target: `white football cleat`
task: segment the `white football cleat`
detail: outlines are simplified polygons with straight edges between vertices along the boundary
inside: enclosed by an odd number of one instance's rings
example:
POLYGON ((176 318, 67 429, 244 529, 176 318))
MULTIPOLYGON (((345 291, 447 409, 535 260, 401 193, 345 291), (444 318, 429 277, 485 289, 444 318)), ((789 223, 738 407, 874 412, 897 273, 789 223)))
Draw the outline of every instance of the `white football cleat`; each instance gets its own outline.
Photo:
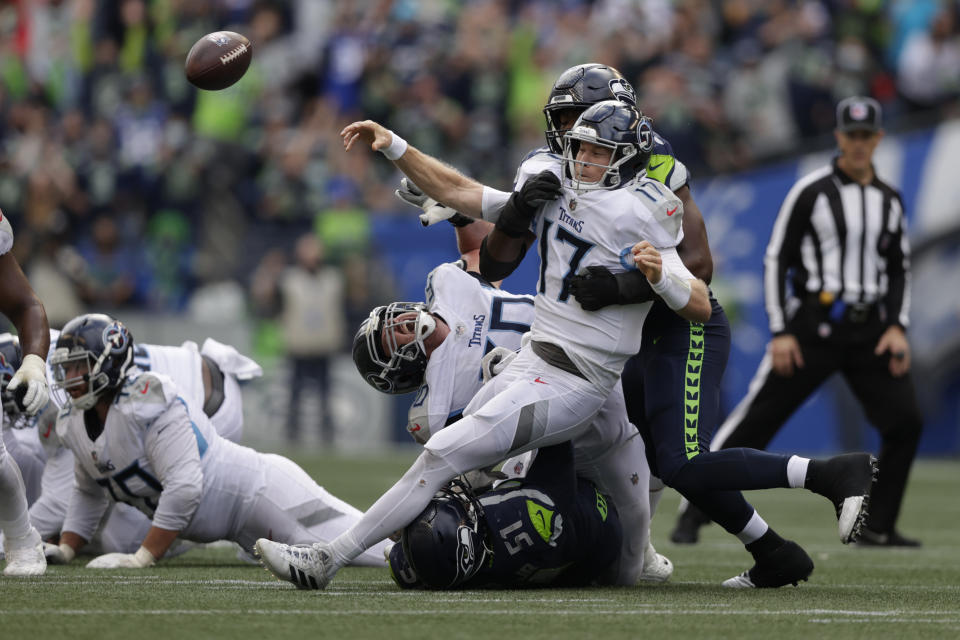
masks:
POLYGON ((300 589, 325 589, 333 574, 327 575, 332 564, 330 555, 325 544, 317 543, 310 545, 289 545, 275 542, 261 537, 255 544, 254 550, 262 565, 278 579, 290 582, 300 589))
POLYGON ((674 570, 674 564, 665 556, 656 552, 653 546, 648 542, 647 546, 644 553, 644 559, 643 570, 638 580, 649 582, 666 582, 671 576, 674 570))
POLYGON ((4 576, 39 576, 45 573, 47 566, 43 543, 31 546, 16 548, 7 547, 5 551, 6 559, 6 566, 3 572, 4 576))

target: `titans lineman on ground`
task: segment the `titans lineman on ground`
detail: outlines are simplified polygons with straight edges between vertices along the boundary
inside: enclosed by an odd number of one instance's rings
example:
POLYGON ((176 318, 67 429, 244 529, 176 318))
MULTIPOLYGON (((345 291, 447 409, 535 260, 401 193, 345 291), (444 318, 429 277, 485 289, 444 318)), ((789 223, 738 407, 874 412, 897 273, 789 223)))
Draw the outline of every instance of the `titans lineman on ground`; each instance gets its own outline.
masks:
MULTIPOLYGON (((328 541, 358 520, 359 511, 330 495, 294 463, 280 456, 260 453, 221 438, 200 408, 191 405, 171 378, 152 371, 126 376, 133 362, 133 340, 127 328, 108 316, 93 314, 76 318, 65 325, 51 359, 56 386, 70 397, 57 419, 57 435, 76 457, 76 482, 59 544, 60 561, 68 561, 91 538, 111 501, 131 503, 151 519, 152 525, 135 553, 108 553, 92 560, 89 568, 140 568, 154 564, 178 537, 200 543, 226 539, 249 549, 257 537, 267 536, 293 543, 328 541)), ((357 558, 357 565, 382 566, 384 545, 378 545, 357 558)))
MULTIPOLYGON (((202 406, 218 434, 237 443, 242 435, 243 419, 241 383, 263 375, 259 365, 232 347, 208 338, 200 349, 191 340, 178 347, 138 343, 134 345, 134 360, 139 370, 150 370, 174 377, 191 404, 202 406)), ((31 471, 23 473, 28 496, 40 496, 32 501, 29 512, 31 520, 44 540, 55 538, 59 535, 69 504, 74 478, 74 458, 72 452, 62 445, 56 434, 55 423, 59 409, 68 401, 63 393, 53 394, 52 399, 35 417, 25 416, 16 408, 4 386, 4 409, 9 420, 23 428, 13 430, 17 435, 17 460, 23 470, 28 464, 31 471), (26 435, 34 441, 28 444, 22 440, 26 435)), ((149 518, 127 504, 119 503, 110 507, 110 513, 84 551, 90 552, 135 551, 149 528, 149 518)), ((17 338, 9 334, 0 335, 0 351, 8 362, 20 364, 20 350, 17 338)), ((60 331, 50 330, 52 356, 60 331)), ((48 378, 53 384, 53 370, 48 366, 48 378)))

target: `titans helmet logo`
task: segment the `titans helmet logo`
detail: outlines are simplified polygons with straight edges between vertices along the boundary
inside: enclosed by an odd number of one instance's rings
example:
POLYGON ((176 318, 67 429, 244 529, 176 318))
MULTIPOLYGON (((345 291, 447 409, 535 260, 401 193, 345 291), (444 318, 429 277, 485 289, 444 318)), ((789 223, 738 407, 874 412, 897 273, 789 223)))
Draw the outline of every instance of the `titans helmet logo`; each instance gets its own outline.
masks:
POLYGON ((130 345, 130 335, 126 328, 118 322, 113 322, 104 329, 103 334, 103 340, 105 347, 113 353, 118 353, 123 351, 130 345))

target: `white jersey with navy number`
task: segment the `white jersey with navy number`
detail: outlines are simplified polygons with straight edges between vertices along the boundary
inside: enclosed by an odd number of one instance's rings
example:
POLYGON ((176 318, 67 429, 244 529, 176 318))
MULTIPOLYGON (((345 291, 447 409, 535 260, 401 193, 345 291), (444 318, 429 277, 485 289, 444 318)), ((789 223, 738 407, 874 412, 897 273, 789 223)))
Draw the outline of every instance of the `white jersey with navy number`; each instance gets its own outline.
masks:
MULTIPOLYGON (((73 453, 75 461, 75 484, 63 528, 90 540, 110 502, 123 502, 135 507, 151 519, 154 527, 181 532, 179 537, 196 542, 230 540, 249 550, 258 538, 266 537, 289 544, 329 542, 356 524, 362 512, 329 493, 293 462, 279 455, 260 453, 220 437, 202 410, 187 403, 170 377, 154 372, 144 372, 127 380, 110 406, 103 430, 94 440, 87 433, 83 413, 66 406, 58 415, 57 432, 62 441, 73 453)), ((383 566, 383 543, 371 547, 353 562, 365 566, 383 566)))
MULTIPOLYGON (((86 429, 83 412, 68 405, 58 415, 57 432, 61 440, 74 454, 76 484, 63 529, 73 531, 87 539, 91 538, 110 500, 127 503, 137 508, 161 528, 182 531, 187 538, 196 533, 199 540, 215 540, 224 537, 224 527, 205 521, 198 510, 204 495, 214 488, 210 483, 217 479, 216 468, 221 461, 222 440, 202 412, 186 402, 173 380, 163 374, 146 372, 126 380, 110 407, 102 432, 92 441, 86 429), (209 538, 210 531, 222 532, 209 538)), ((256 488, 253 479, 236 478, 237 488, 251 494, 256 488)), ((222 452, 226 456, 248 454, 238 447, 222 452)))
POLYGON ((428 276, 425 294, 429 311, 441 317, 450 328, 450 332, 428 361, 423 385, 419 389, 409 412, 407 429, 417 442, 423 444, 435 433, 451 422, 459 418, 463 410, 482 385, 480 362, 483 356, 495 347, 504 347, 515 351, 519 349, 522 335, 528 331, 533 321, 534 309, 534 296, 511 294, 494 287, 475 274, 466 272, 462 261, 439 265, 428 276))
POLYGON ((642 325, 652 303, 608 306, 597 311, 585 311, 570 293, 567 279, 591 266, 602 266, 615 273, 635 268, 630 252, 635 243, 646 240, 661 252, 664 260, 680 277, 693 278, 676 255, 676 247, 682 239, 682 203, 676 195, 659 182, 645 177, 638 177, 621 188, 577 193, 565 184, 561 197, 541 208, 533 221, 540 258, 540 273, 532 339, 560 346, 586 378, 606 388, 613 388, 626 360, 639 351, 642 325))

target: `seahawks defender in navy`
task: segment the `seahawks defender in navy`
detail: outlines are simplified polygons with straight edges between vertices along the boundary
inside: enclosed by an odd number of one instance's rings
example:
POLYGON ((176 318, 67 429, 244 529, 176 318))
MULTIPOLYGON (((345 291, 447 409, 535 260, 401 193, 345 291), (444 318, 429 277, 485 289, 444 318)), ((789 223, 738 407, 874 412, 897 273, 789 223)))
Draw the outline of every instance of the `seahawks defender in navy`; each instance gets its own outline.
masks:
POLYGON ((621 543, 621 527, 616 508, 590 482, 575 476, 572 444, 568 442, 540 449, 535 463, 524 479, 511 480, 477 497, 455 485, 438 493, 423 512, 403 530, 400 544, 393 545, 389 557, 391 575, 401 588, 454 589, 559 586, 584 586, 592 583, 610 584, 621 543))

